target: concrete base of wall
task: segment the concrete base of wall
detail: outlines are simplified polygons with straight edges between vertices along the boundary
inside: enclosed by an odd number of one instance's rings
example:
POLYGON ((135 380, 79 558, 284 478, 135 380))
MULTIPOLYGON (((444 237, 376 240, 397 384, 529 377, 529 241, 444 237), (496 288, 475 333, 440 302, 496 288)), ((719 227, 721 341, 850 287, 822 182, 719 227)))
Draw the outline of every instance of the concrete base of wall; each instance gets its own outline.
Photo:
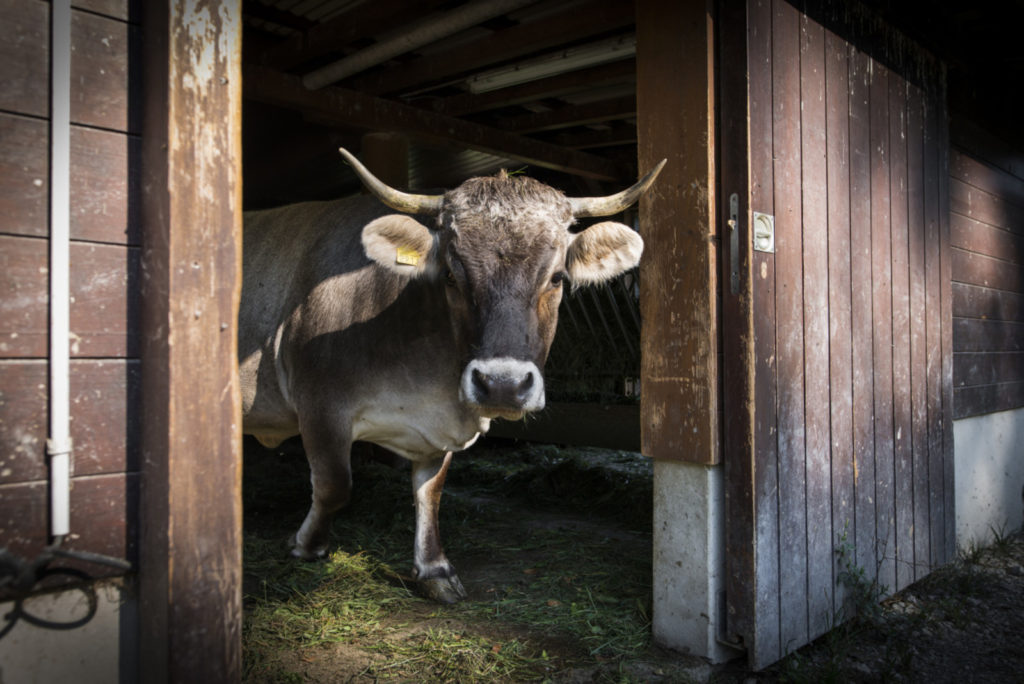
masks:
POLYGON ((724 476, 722 467, 657 461, 654 466, 653 601, 653 631, 655 640, 661 645, 684 653, 704 657, 715 663, 728 661, 741 653, 717 641, 723 605, 725 580, 724 476))
MULTIPOLYGON (((23 601, 21 608, 41 624, 33 624, 25 619, 19 619, 12 628, 0 641, 0 682, 16 682, 30 684, 48 684, 52 682, 106 682, 126 684, 139 681, 138 644, 139 619, 137 600, 125 581, 116 580, 92 584, 88 588, 36 595, 23 601), (95 597, 95 613, 82 625, 69 629, 64 626, 85 620, 91 611, 92 593, 95 597)), ((9 616, 16 607, 14 602, 0 603, 0 616, 9 616)), ((0 619, 0 629, 6 628, 9 622, 0 619)))
POLYGON ((995 531, 1004 534, 1020 528, 1024 522, 1024 415, 1023 408, 954 421, 956 538, 958 547, 967 547, 973 544, 984 544, 992 540, 995 531))

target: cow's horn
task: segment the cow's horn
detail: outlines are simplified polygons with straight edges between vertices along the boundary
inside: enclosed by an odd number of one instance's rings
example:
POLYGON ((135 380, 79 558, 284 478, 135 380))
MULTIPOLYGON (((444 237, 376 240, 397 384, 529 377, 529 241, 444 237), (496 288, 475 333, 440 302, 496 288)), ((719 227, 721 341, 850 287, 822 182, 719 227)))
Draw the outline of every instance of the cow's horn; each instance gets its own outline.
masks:
POLYGON ((655 168, 631 187, 616 194, 600 197, 569 198, 574 216, 578 218, 587 217, 600 217, 613 215, 618 213, 635 203, 653 182, 665 164, 667 160, 663 159, 655 168))
POLYGON ((442 207, 443 195, 423 195, 407 193, 392 188, 378 179, 353 155, 344 148, 338 148, 341 154, 352 167, 366 187, 383 203, 391 208, 404 213, 416 214, 435 215, 439 213, 442 207))

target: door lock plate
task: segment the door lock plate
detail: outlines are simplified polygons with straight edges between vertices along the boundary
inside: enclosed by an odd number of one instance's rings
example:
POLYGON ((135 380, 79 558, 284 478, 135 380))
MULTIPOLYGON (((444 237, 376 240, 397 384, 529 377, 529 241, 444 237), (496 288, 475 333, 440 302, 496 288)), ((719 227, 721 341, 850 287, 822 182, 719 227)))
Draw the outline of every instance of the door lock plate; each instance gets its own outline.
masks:
POLYGON ((758 212, 752 212, 753 231, 752 232, 753 248, 758 251, 771 253, 775 253, 775 221, 773 215, 765 214, 758 212))

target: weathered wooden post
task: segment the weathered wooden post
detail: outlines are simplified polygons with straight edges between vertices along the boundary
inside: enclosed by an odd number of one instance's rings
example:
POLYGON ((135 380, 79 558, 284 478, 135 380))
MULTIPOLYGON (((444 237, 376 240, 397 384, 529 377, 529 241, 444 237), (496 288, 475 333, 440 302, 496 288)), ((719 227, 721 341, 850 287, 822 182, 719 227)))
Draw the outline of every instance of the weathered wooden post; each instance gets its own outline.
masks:
POLYGON ((220 3, 176 2, 144 3, 145 77, 142 165, 143 169, 143 334, 142 351, 144 418, 140 551, 141 673, 144 682, 238 682, 241 674, 241 477, 240 395, 237 378, 236 323, 241 272, 241 2, 220 3))
POLYGON ((658 643, 719 661, 734 654, 717 641, 721 590, 724 586, 723 470, 720 460, 718 401, 717 229, 715 204, 714 37, 711 4, 701 0, 673 3, 641 0, 637 1, 637 87, 639 168, 646 169, 665 156, 669 160, 658 182, 641 202, 640 228, 647 247, 640 271, 642 328, 642 452, 655 460, 654 509, 654 635, 658 643))

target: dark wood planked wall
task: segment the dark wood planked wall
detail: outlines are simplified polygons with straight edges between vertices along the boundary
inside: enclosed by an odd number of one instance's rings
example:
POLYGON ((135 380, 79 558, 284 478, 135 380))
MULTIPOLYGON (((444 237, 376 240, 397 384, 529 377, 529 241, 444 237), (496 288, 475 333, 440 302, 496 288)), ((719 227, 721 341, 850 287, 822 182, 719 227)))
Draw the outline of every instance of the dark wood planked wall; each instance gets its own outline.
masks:
MULTIPOLYGON (((887 593, 903 588, 952 556, 952 383, 949 269, 948 162, 943 75, 937 63, 879 23, 822 2, 804 11, 783 0, 750 0, 747 22, 749 210, 775 215, 775 254, 753 252, 746 275, 751 301, 753 388, 752 452, 727 452, 728 529, 729 560, 738 559, 741 572, 729 571, 729 630, 743 637, 754 666, 766 665, 825 632, 842 614, 846 594, 839 575, 848 568, 860 568, 887 593)), ((725 335, 742 334, 743 316, 730 320, 731 303, 725 302, 725 335)), ((726 378, 726 407, 733 407, 735 386, 726 378)))
MULTIPOLYGON (((129 19, 127 1, 80 0, 72 5, 71 249, 71 406, 74 447, 70 547, 135 560, 137 542, 139 419, 139 245, 135 189, 131 180, 138 147, 130 56, 139 30, 129 19)), ((19 555, 33 557, 48 541, 47 429, 48 397, 49 4, 38 0, 0 2, 0 136, 0 317, 0 543, 19 555)), ((80 566, 95 576, 112 573, 108 567, 80 566)))
POLYGON ((999 411, 1024 407, 1024 174, 1020 166, 1006 163, 1005 153, 1013 147, 977 128, 953 125, 954 140, 950 168, 950 228, 952 251, 952 295, 954 367, 954 418, 964 418, 999 411))

